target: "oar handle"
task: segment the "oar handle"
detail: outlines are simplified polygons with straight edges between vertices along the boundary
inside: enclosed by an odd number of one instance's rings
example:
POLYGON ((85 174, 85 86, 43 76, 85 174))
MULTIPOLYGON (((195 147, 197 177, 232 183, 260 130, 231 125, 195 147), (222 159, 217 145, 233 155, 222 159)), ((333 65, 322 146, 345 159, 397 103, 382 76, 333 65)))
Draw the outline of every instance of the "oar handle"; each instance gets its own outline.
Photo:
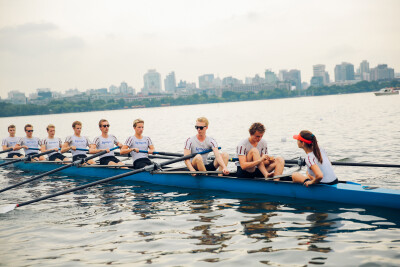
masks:
POLYGON ((9 152, 13 150, 13 148, 10 148, 2 151, 0 151, 0 154, 3 153, 9 152))
MULTIPOLYGON (((80 148, 76 148, 76 150, 81 151, 89 151, 89 149, 80 148)), ((119 149, 118 145, 117 147, 111 148, 110 151, 112 151, 116 149, 119 149)))
POLYGON ((28 148, 28 150, 41 150, 38 148, 28 148))

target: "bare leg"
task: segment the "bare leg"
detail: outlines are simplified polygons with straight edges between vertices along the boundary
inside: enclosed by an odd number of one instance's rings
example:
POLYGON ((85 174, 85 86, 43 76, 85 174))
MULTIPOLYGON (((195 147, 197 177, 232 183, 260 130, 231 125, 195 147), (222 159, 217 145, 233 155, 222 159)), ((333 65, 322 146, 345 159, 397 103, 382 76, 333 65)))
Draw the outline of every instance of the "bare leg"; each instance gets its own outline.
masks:
MULTIPOLYGON (((229 159, 229 154, 225 152, 223 152, 222 151, 221 156, 224 162, 225 166, 227 166, 229 159)), ((213 163, 216 169, 217 167, 219 171, 222 171, 223 170, 222 165, 221 167, 216 159, 215 159, 213 163)), ((223 176, 223 174, 218 174, 219 176, 223 176)))
MULTIPOLYGON (((252 161, 256 161, 260 159, 261 157, 259 152, 256 148, 252 148, 247 155, 247 159, 249 162, 252 161)), ((261 172, 264 176, 266 178, 267 178, 269 174, 266 168, 264 163, 262 162, 258 165, 257 166, 261 172)), ((249 172, 254 172, 255 170, 255 166, 254 168, 248 169, 245 170, 249 172)))
POLYGON ((292 174, 292 178, 293 182, 298 183, 304 183, 304 182, 307 178, 307 177, 297 172, 296 172, 292 174))
MULTIPOLYGON (((273 170, 274 172, 273 176, 277 176, 282 174, 283 173, 284 165, 284 159, 281 157, 276 157, 273 163, 272 163, 267 167, 267 171, 271 173, 273 170)), ((277 179, 273 179, 278 181, 279 179, 278 177, 277 179)))
POLYGON ((202 158, 201 155, 197 155, 193 158, 192 165, 196 170, 201 171, 206 171, 206 169, 202 158))

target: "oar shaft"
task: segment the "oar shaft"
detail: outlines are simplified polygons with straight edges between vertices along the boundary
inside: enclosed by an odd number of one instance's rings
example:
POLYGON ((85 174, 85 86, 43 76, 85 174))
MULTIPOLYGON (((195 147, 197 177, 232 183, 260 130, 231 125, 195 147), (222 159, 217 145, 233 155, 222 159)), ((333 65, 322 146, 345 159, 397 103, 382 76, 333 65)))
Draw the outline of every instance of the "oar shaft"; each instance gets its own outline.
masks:
MULTIPOLYGON (((121 174, 107 178, 87 184, 70 189, 60 192, 46 196, 36 199, 21 203, 16 205, 16 207, 19 207, 27 205, 47 199, 55 197, 61 195, 69 193, 83 189, 96 185, 109 182, 118 179, 145 171, 149 171, 153 169, 155 165, 150 165, 143 168, 131 171, 121 174)), ((201 153, 196 153, 190 154, 185 156, 160 163, 159 166, 163 166, 171 164, 188 159, 192 158, 198 154, 202 154, 207 153, 212 151, 208 150, 201 153)))
POLYGON ((0 154, 12 151, 13 149, 14 148, 10 148, 2 151, 0 151, 0 154))
POLYGON ((43 155, 50 154, 48 153, 55 152, 50 150, 51 151, 47 151, 42 153, 36 154, 32 156, 28 156, 10 161, 0 164, 0 167, 12 164, 18 162, 27 160, 30 157, 39 157, 43 155))
MULTIPOLYGON (((158 155, 171 156, 176 157, 180 157, 184 156, 184 154, 178 153, 165 152, 153 151, 153 153, 151 154, 158 155)), ((148 153, 148 151, 146 150, 139 150, 139 153, 148 153)), ((221 147, 218 147, 218 149, 221 149, 221 147)), ((209 151, 210 152, 213 150, 209 151)))
MULTIPOLYGON (((332 165, 339 166, 347 166, 366 167, 375 167, 400 168, 400 165, 396 164, 382 164, 368 163, 364 163, 346 162, 331 162, 332 165)), ((305 166, 305 160, 303 159, 299 159, 301 160, 285 160, 285 163, 292 164, 297 164, 303 166, 305 166)))

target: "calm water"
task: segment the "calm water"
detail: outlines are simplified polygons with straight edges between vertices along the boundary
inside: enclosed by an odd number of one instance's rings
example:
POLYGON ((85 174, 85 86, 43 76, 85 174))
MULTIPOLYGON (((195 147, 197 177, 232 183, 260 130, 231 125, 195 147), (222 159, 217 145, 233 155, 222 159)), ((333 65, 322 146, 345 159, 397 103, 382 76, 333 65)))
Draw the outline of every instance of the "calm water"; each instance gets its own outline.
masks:
MULTIPOLYGON (((133 182, 116 182, 106 186, 100 186, 30 205, 0 216, 0 266, 78 266, 110 264, 124 266, 153 264, 159 266, 254 265, 293 266, 317 265, 334 266, 400 266, 400 214, 397 210, 369 207, 363 207, 263 196, 244 195, 209 191, 198 191, 133 182)), ((74 120, 83 121, 83 134, 93 137, 99 134, 97 123, 100 118, 107 118, 111 125, 110 133, 114 133, 123 143, 132 132, 132 121, 139 117, 145 119, 145 134, 151 137, 158 151, 181 152, 185 138, 195 134, 194 125, 196 117, 205 116, 210 120, 209 135, 215 138, 224 151, 234 154, 236 144, 248 134, 247 129, 252 122, 261 121, 267 126, 266 138, 271 155, 281 155, 288 159, 304 155, 290 136, 305 128, 314 132, 332 160, 346 159, 359 162, 400 163, 400 96, 376 97, 371 93, 360 94, 216 104, 176 107, 9 118, 0 118, 0 137, 7 136, 7 125, 14 123, 17 127, 17 135, 23 135, 23 126, 27 123, 34 124, 35 136, 44 137, 46 124, 56 124, 57 135, 63 138, 72 133, 71 125, 74 120)), ((0 204, 17 203, 88 182, 83 179, 53 177, 27 186, 1 193, 0 204)), ((384 169, 353 167, 334 167, 339 179, 400 190, 400 169, 384 169)), ((29 174, 13 169, 0 169, 0 188, 28 178, 29 174)))

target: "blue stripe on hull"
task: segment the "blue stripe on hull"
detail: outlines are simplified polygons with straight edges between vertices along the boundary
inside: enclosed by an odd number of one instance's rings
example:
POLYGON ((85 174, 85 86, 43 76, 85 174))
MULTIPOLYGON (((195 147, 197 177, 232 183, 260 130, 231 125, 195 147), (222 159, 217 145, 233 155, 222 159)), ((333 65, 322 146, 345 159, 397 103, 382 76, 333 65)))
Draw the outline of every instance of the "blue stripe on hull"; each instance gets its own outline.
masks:
MULTIPOLYGON (((277 196, 336 202, 350 204, 379 206, 400 209, 400 190, 386 189, 382 188, 370 189, 364 189, 364 187, 355 183, 340 183, 336 185, 315 185, 307 188, 300 184, 296 184, 289 182, 280 182, 257 180, 209 176, 194 176, 183 174, 152 174, 144 172, 139 174, 125 177, 119 180, 126 180, 139 181, 162 185, 198 189, 220 190, 224 191, 240 193, 263 194, 277 196)), ((73 166, 58 173, 70 176, 79 176, 99 178, 106 178, 126 172, 128 170, 119 169, 92 167, 77 167, 73 166)), ((28 163, 20 162, 13 165, 19 169, 40 172, 52 170, 61 166, 60 164, 38 163, 28 163)))

